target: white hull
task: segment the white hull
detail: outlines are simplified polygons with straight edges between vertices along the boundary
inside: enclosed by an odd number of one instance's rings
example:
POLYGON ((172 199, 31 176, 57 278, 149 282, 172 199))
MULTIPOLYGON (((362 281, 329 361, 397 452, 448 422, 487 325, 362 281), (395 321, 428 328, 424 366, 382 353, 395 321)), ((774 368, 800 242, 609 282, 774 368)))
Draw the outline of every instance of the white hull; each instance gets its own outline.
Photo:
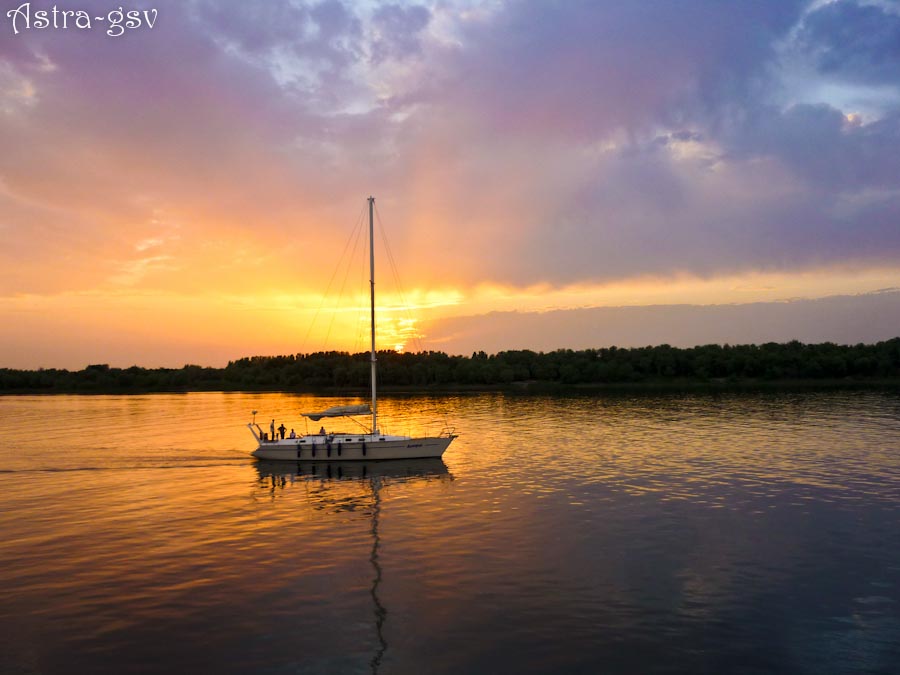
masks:
POLYGON ((401 436, 336 434, 332 435, 314 435, 270 441, 258 441, 258 447, 252 454, 260 460, 293 461, 301 460, 329 462, 350 461, 370 461, 400 459, 435 458, 441 456, 456 436, 449 434, 437 437, 415 438, 401 436))

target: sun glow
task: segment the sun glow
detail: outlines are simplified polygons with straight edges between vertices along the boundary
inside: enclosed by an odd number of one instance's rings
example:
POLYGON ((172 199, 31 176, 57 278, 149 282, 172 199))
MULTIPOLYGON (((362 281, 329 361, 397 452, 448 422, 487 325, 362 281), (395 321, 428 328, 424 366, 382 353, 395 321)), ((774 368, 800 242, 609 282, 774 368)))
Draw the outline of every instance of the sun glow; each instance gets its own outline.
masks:
MULTIPOLYGON (((305 335, 298 351, 328 350, 332 349, 355 352, 368 350, 370 346, 370 327, 371 317, 370 298, 366 293, 340 298, 332 302, 310 295, 280 296, 275 303, 283 311, 292 313, 292 321, 305 335)), ((401 352, 410 349, 421 351, 426 348, 420 326, 427 317, 441 313, 465 300, 465 293, 458 289, 414 289, 409 293, 385 292, 378 294, 376 305, 376 348, 401 352)))
MULTIPOLYGON (((0 296, 0 314, 6 327, 0 336, 0 351, 5 357, 0 367, 80 368, 90 363, 108 363, 115 366, 179 367, 187 363, 222 366, 229 360, 246 356, 305 353, 327 350, 358 352, 370 349, 370 310, 368 293, 345 296, 341 302, 327 302, 319 292, 286 293, 248 290, 244 293, 184 293, 131 289, 0 296), (20 349, 22 343, 30 345, 27 354, 20 349)), ((377 348, 401 351, 454 350, 433 327, 443 319, 489 314, 493 312, 539 312, 587 307, 698 304, 735 304, 863 293, 900 286, 900 268, 861 270, 848 267, 789 274, 756 272, 705 279, 693 277, 647 278, 602 284, 553 287, 548 284, 520 287, 483 284, 469 287, 417 288, 403 294, 383 290, 376 295, 377 348)))

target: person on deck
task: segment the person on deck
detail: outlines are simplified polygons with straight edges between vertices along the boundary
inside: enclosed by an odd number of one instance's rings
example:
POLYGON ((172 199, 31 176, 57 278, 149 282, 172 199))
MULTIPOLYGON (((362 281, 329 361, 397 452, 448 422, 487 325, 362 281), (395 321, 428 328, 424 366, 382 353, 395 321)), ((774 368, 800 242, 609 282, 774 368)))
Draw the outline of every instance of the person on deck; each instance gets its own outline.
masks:
POLYGON ((291 439, 295 439, 296 438, 296 434, 294 429, 292 428, 290 432, 289 438, 291 439))
POLYGON ((270 425, 270 438, 273 442, 276 438, 275 433, 275 423, 274 425, 275 420, 273 419, 272 418, 270 425))
POLYGON ((319 434, 322 435, 326 435, 326 431, 323 425, 320 429, 319 434))
POLYGON ((283 423, 279 426, 278 430, 280 434, 280 438, 283 440, 285 437, 286 428, 283 423))

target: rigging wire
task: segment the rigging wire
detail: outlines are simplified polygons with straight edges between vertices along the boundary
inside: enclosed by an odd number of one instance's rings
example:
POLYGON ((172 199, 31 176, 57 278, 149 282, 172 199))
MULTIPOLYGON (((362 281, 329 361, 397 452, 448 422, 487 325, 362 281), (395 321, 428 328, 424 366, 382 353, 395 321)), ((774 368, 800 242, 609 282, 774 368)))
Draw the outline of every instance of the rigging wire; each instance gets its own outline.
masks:
MULTIPOLYGON (((367 339, 369 335, 366 317, 368 308, 365 301, 357 304, 357 313, 355 319, 356 333, 354 345, 354 353, 368 352, 369 348, 367 344, 367 339)), ((359 265, 356 266, 358 273, 358 281, 357 288, 363 290, 366 286, 367 265, 363 264, 365 261, 361 260, 359 265)), ((363 259, 365 256, 365 247, 363 247, 363 259)))
POLYGON ((365 228, 362 227, 360 222, 358 222, 351 237, 355 234, 353 246, 351 253, 347 261, 347 266, 338 296, 336 310, 332 313, 325 339, 325 345, 329 342, 330 336, 334 323, 337 314, 344 296, 344 292, 346 288, 347 282, 351 269, 354 267, 353 262, 355 258, 360 239, 362 238, 362 233, 365 228))
POLYGON ((333 272, 325 292, 311 322, 310 322, 301 346, 301 353, 305 353, 306 346, 311 332, 321 312, 330 293, 331 287, 340 268, 351 242, 355 237, 358 242, 360 225, 363 219, 365 208, 364 206, 360 211, 353 229, 345 244, 338 263, 333 272))
MULTIPOLYGON (((360 289, 366 285, 367 266, 360 264, 354 266, 365 230, 367 202, 361 209, 344 247, 314 316, 308 327, 301 346, 301 353, 304 353, 312 331, 332 293, 338 274, 343 272, 340 286, 335 303, 336 310, 332 311, 322 348, 326 351, 347 286, 348 279, 353 268, 358 269, 360 289)), ((400 301, 400 311, 407 327, 403 326, 402 320, 397 323, 397 331, 400 337, 411 342, 414 349, 420 352, 424 351, 418 332, 415 328, 416 321, 404 293, 399 274, 398 266, 392 252, 380 213, 376 204, 374 211, 387 260, 389 264, 393 283, 400 301)), ((353 347, 355 352, 368 351, 368 320, 368 308, 356 301, 356 338, 353 347)))
MULTIPOLYGON (((409 303, 406 301, 400 281, 398 269, 390 247, 382 221, 376 204, 375 209, 375 213, 383 243, 392 273, 394 282, 401 305, 401 311, 405 313, 405 317, 408 321, 411 328, 410 338, 414 343, 415 348, 419 353, 424 351, 418 332, 415 328, 415 319, 412 314, 409 303)), ((400 334, 402 338, 403 333, 401 328, 400 334)))

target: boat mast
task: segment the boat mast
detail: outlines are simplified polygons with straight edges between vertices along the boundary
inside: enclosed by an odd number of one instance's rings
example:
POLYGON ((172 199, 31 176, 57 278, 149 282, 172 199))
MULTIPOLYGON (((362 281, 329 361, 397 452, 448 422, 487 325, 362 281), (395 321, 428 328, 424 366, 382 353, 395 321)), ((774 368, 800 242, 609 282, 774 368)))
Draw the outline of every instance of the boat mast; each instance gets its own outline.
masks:
POLYGON ((370 288, 371 310, 371 366, 372 434, 378 434, 377 415, 377 406, 376 385, 377 365, 375 339, 375 302, 374 239, 374 197, 368 197, 369 211, 370 266, 370 288))

